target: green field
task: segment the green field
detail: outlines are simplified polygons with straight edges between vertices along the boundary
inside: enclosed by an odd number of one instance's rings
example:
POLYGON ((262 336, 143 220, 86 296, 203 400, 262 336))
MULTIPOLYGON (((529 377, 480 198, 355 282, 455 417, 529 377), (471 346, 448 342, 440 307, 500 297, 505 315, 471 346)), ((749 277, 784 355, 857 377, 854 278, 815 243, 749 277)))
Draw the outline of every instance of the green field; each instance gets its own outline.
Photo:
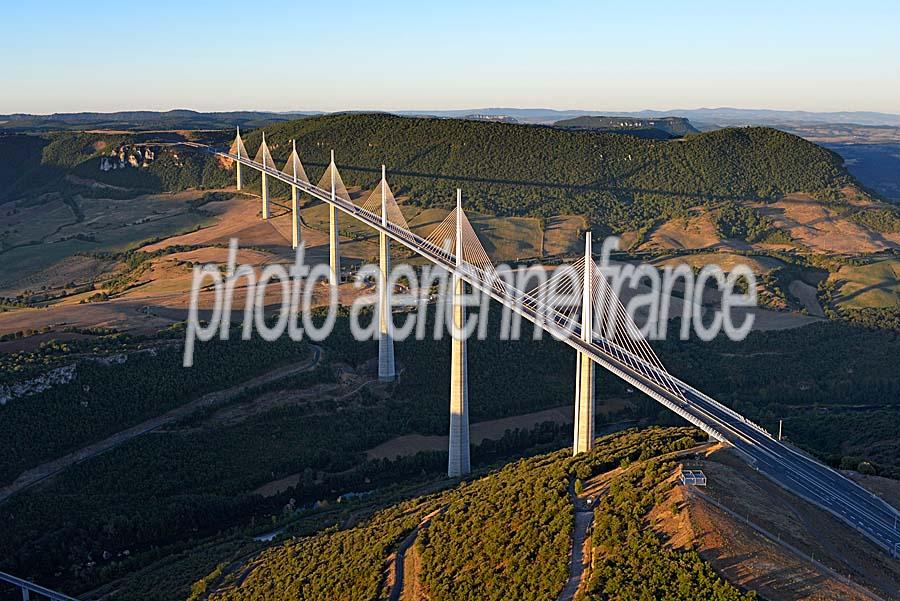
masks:
POLYGON ((883 308, 900 308, 900 259, 884 259, 867 265, 857 266, 846 265, 830 275, 829 280, 835 287, 835 294, 834 301, 840 308, 853 309, 868 307, 883 308))

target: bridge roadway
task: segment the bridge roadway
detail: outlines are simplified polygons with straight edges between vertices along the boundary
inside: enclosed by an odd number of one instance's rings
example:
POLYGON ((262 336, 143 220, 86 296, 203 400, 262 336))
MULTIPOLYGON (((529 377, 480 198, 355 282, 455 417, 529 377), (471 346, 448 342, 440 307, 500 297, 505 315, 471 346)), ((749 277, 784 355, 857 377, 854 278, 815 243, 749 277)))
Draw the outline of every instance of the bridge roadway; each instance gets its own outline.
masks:
POLYGON ((755 469, 778 484, 831 513, 895 557, 900 551, 900 532, 897 521, 900 512, 843 475, 775 439, 759 426, 689 385, 646 363, 640 371, 620 358, 623 351, 602 340, 591 343, 581 340, 576 327, 557 316, 547 319, 542 307, 521 300, 524 294, 504 282, 491 280, 477 267, 468 263, 457 269, 454 255, 419 236, 392 223, 383 224, 380 216, 339 197, 332 199, 331 192, 306 182, 298 181, 272 167, 266 167, 246 157, 240 157, 199 144, 187 143, 187 145, 234 160, 299 189, 311 196, 338 207, 342 211, 381 232, 452 273, 456 273, 472 285, 575 349, 587 354, 600 365, 706 432, 712 437, 735 448, 755 469), (683 398, 660 384, 661 380, 673 382, 683 398))

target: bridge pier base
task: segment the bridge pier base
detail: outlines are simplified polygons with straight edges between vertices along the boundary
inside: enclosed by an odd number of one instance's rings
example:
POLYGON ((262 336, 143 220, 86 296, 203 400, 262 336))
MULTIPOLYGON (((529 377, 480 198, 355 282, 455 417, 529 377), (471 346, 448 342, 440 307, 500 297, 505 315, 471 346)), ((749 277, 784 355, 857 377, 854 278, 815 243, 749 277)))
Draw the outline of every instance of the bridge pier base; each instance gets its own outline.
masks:
MULTIPOLYGON (((573 454, 577 455, 592 449, 594 441, 594 427, 595 393, 594 387, 595 369, 594 363, 588 355, 579 351, 577 355, 573 454)), ((591 236, 589 231, 586 235, 585 260, 585 270, 583 284, 581 326, 581 340, 588 342, 592 341, 593 316, 592 293, 593 262, 591 252, 591 236)))
POLYGON ((239 161, 235 161, 236 171, 236 189, 241 192, 242 189, 242 165, 239 161))
POLYGON ((299 246, 300 239, 299 218, 298 187, 294 186, 291 186, 291 190, 292 194, 291 198, 292 232, 292 248, 295 249, 299 246))
POLYGON ((587 354, 577 352, 575 408, 573 455, 592 450, 594 437, 594 426, 595 392, 594 387, 595 367, 593 362, 587 354))
POLYGON ((265 220, 269 219, 269 192, 267 176, 266 172, 262 172, 261 177, 262 217, 265 220))
POLYGON ((394 349, 391 297, 391 292, 388 280, 390 273, 389 241, 383 232, 379 234, 380 240, 380 258, 379 323, 379 346, 378 373, 379 381, 386 382, 393 381, 396 377, 394 349))
POLYGON ((338 214, 335 205, 329 205, 329 250, 330 266, 332 277, 332 285, 338 285, 340 281, 341 270, 340 261, 340 244, 338 230, 338 214))
MULTIPOLYGON (((448 477, 458 477, 471 472, 469 439, 467 359, 466 340, 461 336, 452 336, 451 347, 451 379, 448 477)), ((453 276, 453 325, 455 330, 461 334, 465 321, 465 311, 462 304, 463 280, 457 276, 453 276)))

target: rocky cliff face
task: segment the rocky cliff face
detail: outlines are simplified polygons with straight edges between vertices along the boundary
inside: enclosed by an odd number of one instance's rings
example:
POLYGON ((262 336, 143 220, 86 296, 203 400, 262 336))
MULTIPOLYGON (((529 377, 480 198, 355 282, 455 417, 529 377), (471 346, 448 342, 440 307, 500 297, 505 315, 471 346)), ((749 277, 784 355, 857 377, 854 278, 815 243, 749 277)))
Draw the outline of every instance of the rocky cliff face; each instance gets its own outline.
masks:
POLYGON ((99 169, 104 172, 117 169, 132 168, 145 168, 149 166, 157 156, 150 146, 144 146, 122 145, 107 156, 103 156, 100 160, 99 169))

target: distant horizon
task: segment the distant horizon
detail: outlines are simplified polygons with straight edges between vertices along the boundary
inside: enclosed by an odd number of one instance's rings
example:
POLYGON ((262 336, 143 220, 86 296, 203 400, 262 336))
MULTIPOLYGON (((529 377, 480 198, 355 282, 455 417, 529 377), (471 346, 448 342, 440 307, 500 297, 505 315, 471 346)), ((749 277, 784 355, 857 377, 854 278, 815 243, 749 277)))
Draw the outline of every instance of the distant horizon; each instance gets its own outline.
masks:
POLYGON ((314 108, 274 109, 258 108, 206 109, 181 106, 170 108, 120 108, 104 110, 89 109, 77 110, 55 110, 50 112, 14 111, 5 111, 0 114, 5 116, 24 115, 43 117, 58 115, 91 113, 96 114, 135 113, 143 112, 162 113, 185 111, 208 114, 246 112, 281 114, 328 114, 348 112, 362 112, 403 114, 416 113, 424 114, 491 110, 489 111, 537 111, 567 113, 575 112, 603 114, 613 116, 618 113, 631 113, 654 112, 665 113, 711 111, 726 111, 825 114, 851 113, 881 115, 900 117, 900 112, 848 109, 824 110, 814 110, 802 108, 781 108, 734 106, 703 106, 671 108, 619 108, 615 109, 559 108, 552 106, 528 105, 517 106, 503 105, 463 105, 458 107, 438 108, 402 108, 398 109, 372 108, 354 108, 322 109, 314 108))

